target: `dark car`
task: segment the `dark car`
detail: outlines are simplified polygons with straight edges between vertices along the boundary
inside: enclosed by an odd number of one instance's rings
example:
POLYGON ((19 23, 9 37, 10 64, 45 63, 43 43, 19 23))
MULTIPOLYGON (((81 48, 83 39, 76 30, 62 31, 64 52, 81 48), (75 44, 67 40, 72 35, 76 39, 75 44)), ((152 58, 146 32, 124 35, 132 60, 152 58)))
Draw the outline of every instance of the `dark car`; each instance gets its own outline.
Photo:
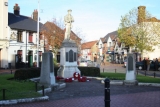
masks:
MULTIPOLYGON (((144 65, 143 61, 139 61, 141 62, 136 62, 136 68, 140 70, 144 69, 144 67, 143 69, 144 65)), ((151 70, 155 70, 155 66, 153 60, 150 60, 150 68, 151 70)), ((158 69, 160 72, 160 64, 159 62, 158 69)))

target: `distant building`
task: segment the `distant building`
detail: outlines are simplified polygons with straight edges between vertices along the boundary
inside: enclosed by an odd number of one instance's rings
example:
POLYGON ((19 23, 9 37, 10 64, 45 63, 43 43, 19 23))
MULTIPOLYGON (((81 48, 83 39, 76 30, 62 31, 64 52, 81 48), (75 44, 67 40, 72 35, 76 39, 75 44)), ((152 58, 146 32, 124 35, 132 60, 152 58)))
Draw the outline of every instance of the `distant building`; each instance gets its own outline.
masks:
POLYGON ((81 59, 84 60, 90 60, 96 62, 98 54, 97 51, 98 53, 97 42, 99 41, 95 40, 97 41, 92 41, 83 43, 81 46, 81 59))

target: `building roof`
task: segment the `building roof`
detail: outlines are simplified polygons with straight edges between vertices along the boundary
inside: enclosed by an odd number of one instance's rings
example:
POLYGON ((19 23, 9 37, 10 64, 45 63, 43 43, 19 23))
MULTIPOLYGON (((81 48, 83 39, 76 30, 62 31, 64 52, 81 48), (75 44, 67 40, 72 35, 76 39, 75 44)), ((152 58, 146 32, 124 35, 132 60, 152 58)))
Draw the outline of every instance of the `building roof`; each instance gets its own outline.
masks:
POLYGON ((105 38, 100 38, 101 41, 104 42, 105 38))
POLYGON ((59 40, 62 42, 64 39, 64 31, 54 23, 52 22, 47 21, 44 25, 47 29, 46 28, 47 32, 53 33, 51 32, 54 32, 57 37, 58 35, 59 40))
POLYGON ((82 51, 84 49, 91 49, 92 46, 97 43, 97 39, 96 41, 92 41, 88 42, 82 44, 81 47, 82 51))
MULTIPOLYGON (((18 16, 12 13, 8 13, 8 26, 12 29, 17 29, 21 30, 34 31, 36 32, 37 30, 37 21, 36 21, 29 17, 21 15, 18 15, 18 16)), ((43 25, 42 23, 39 23, 40 31, 42 29, 43 25)))
POLYGON ((117 37, 118 33, 117 31, 115 31, 108 33, 104 38, 106 39, 102 42, 104 43, 107 43, 109 37, 113 40, 117 37))

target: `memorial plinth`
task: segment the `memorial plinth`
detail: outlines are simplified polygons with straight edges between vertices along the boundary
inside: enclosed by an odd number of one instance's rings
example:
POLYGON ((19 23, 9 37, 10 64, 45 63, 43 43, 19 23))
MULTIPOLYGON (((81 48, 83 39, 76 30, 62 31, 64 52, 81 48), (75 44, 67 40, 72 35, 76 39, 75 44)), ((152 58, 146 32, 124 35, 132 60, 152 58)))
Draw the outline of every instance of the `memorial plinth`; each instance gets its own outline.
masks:
POLYGON ((58 70, 57 75, 64 78, 69 78, 74 76, 72 75, 76 72, 80 74, 80 70, 78 69, 77 60, 77 46, 75 42, 71 40, 64 40, 62 43, 62 45, 60 49, 60 68, 58 70))
POLYGON ((136 73, 135 60, 135 55, 133 54, 128 54, 127 57, 127 61, 126 72, 126 76, 124 81, 124 85, 138 85, 138 81, 136 79, 136 73))
POLYGON ((41 71, 40 80, 40 84, 41 84, 48 87, 53 86, 55 83, 54 66, 53 63, 53 56, 51 52, 46 52, 42 54, 42 62, 41 71))

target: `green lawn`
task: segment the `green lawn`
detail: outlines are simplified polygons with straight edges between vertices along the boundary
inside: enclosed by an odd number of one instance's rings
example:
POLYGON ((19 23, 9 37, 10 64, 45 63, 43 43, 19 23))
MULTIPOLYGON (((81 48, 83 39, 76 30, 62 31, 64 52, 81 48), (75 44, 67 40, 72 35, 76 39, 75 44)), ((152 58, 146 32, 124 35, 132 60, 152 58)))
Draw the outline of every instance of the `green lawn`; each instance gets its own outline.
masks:
MULTIPOLYGON (((2 92, 3 92, 2 89, 6 89, 6 92, 5 99, 11 99, 28 98, 37 97, 42 96, 42 95, 36 92, 35 91, 35 83, 30 81, 22 81, 12 80, 8 80, 8 79, 13 77, 15 75, 11 74, 3 74, 5 75, 0 75, 0 99, 1 101, 3 97, 2 92)), ((125 80, 125 74, 123 73, 101 73, 101 77, 103 77, 115 80, 125 80)), ((139 82, 150 83, 160 83, 160 78, 147 77, 147 76, 138 75, 137 78, 137 79, 139 82)))
POLYGON ((3 74, 5 75, 0 75, 0 99, 1 101, 3 97, 2 92, 3 92, 2 89, 6 89, 5 93, 6 95, 5 94, 5 99, 13 99, 26 98, 37 97, 42 96, 42 95, 36 92, 35 91, 35 83, 30 81, 22 81, 12 80, 8 80, 6 79, 11 78, 15 75, 11 74, 3 74))
MULTIPOLYGON (((101 75, 100 73, 101 77, 110 78, 108 79, 115 80, 125 80, 125 74, 123 73, 101 73, 101 75)), ((151 83, 160 83, 160 78, 157 78, 140 75, 137 75, 137 78, 138 82, 151 83)))

